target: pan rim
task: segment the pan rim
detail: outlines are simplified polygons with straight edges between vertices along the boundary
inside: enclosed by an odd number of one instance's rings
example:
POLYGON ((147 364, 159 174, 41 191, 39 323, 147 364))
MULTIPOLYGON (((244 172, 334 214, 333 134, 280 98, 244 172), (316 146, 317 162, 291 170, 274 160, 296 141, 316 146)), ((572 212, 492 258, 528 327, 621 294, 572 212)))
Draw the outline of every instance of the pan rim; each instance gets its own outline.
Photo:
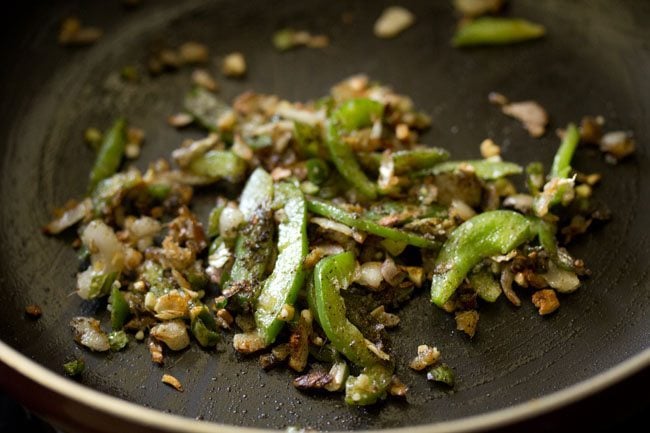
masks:
MULTIPOLYGON (((63 396, 82 406, 88 407, 135 425, 154 428, 160 431, 195 433, 215 432, 215 428, 224 433, 246 433, 281 431, 276 430, 237 426, 195 420, 178 415, 170 414, 120 399, 67 379, 32 360, 0 340, 0 361, 15 372, 53 392, 63 396)), ((402 433, 406 431, 417 433, 438 433, 475 432, 504 426, 545 414, 553 410, 585 398, 622 380, 650 365, 650 348, 647 348, 614 366, 590 378, 554 392, 513 406, 460 419, 429 424, 391 429, 373 430, 364 430, 368 433, 402 433)))

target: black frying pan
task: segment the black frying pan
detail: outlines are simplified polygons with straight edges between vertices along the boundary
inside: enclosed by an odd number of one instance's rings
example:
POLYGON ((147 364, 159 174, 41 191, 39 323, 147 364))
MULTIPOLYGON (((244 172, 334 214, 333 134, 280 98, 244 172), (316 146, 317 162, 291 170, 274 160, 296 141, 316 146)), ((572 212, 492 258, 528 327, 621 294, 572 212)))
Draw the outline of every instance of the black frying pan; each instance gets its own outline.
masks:
MULTIPOLYGON (((511 1, 510 15, 527 17, 548 26, 547 39, 513 47, 459 51, 448 46, 456 21, 448 1, 400 1, 417 15, 417 24, 395 40, 378 40, 371 35, 372 22, 389 2, 335 1, 148 1, 130 13, 117 2, 75 1, 25 4, 5 17, 0 112, 0 306, 0 385, 37 410, 70 427, 87 431, 163 430, 214 431, 214 424, 198 423, 194 418, 228 425, 267 428, 298 426, 335 430, 410 427, 442 431, 483 428, 510 422, 550 410, 598 390, 650 363, 650 280, 648 273, 649 160, 650 70, 650 3, 642 1, 511 1), (435 122, 425 141, 446 147, 458 158, 477 156, 478 143, 488 135, 502 144, 506 158, 524 163, 538 158, 548 164, 559 141, 551 131, 586 114, 603 114, 611 129, 633 129, 640 149, 633 160, 609 167, 596 152, 581 148, 574 164, 579 170, 604 172, 606 178, 596 194, 614 210, 614 221, 580 240, 571 250, 593 269, 593 275, 576 294, 561 298, 562 308, 550 317, 539 317, 530 302, 517 309, 504 302, 483 308, 479 332, 472 341, 454 331, 453 318, 430 306, 425 291, 408 305, 393 339, 401 377, 411 386, 408 398, 365 409, 345 407, 339 397, 303 394, 290 386, 291 373, 283 370, 262 372, 255 358, 243 359, 232 351, 228 335, 215 352, 193 348, 168 356, 163 369, 152 365, 145 345, 132 343, 130 350, 105 356, 88 353, 73 343, 68 323, 73 315, 105 314, 102 302, 83 302, 72 293, 77 261, 66 240, 45 237, 38 232, 53 208, 83 193, 93 154, 82 142, 82 132, 89 124, 105 128, 119 112, 148 132, 141 164, 167 153, 194 130, 179 132, 165 125, 165 116, 178 111, 189 82, 189 70, 164 76, 133 87, 120 84, 117 74, 124 65, 145 63, 148 46, 160 40, 173 45, 191 39, 207 43, 216 57, 240 49, 250 62, 246 81, 222 81, 222 95, 229 99, 246 89, 275 93, 292 100, 307 100, 326 93, 332 83, 361 71, 413 97, 417 105, 432 115, 435 122), (541 140, 530 139, 520 126, 486 102, 488 92, 497 90, 516 100, 535 99, 547 108, 553 118, 550 132, 541 140), (454 392, 439 388, 404 367, 419 343, 434 342, 460 378, 454 392), (286 25, 330 34, 330 48, 277 54, 270 45, 271 32, 286 25), (55 41, 60 20, 72 13, 105 29, 105 37, 88 49, 63 49, 55 41), (88 364, 80 386, 59 376, 62 363, 82 355, 88 364), (163 371, 180 378, 186 390, 181 394, 159 382, 163 371), (30 302, 42 305, 45 315, 35 323, 22 313, 30 302), (342 24, 341 13, 353 12, 353 24, 342 24)), ((208 193, 199 195, 199 205, 208 201, 208 193)))

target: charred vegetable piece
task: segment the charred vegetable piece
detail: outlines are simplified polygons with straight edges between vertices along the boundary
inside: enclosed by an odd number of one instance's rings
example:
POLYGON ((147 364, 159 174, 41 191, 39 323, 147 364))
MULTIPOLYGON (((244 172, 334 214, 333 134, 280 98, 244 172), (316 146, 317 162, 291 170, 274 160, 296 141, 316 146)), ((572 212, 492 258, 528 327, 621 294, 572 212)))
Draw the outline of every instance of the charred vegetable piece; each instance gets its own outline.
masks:
POLYGON ((324 332, 335 348, 353 363, 364 368, 361 374, 355 377, 351 376, 346 380, 346 403, 353 405, 367 405, 372 404, 385 397, 394 370, 387 365, 374 353, 369 349, 366 340, 360 330, 347 319, 345 304, 340 292, 348 287, 352 281, 356 267, 356 261, 353 253, 345 252, 321 260, 316 266, 314 273, 314 294, 318 320, 324 332))
POLYGON ((538 216, 544 216, 552 206, 560 203, 573 186, 574 180, 568 177, 572 170, 570 164, 580 139, 580 134, 578 128, 573 124, 569 124, 563 140, 554 157, 553 163, 548 177, 548 181, 544 186, 543 191, 535 197, 533 204, 533 209, 538 216))
POLYGON ((260 287, 273 250, 273 241, 274 223, 271 208, 271 202, 273 198, 273 179, 264 169, 258 168, 250 177, 242 193, 239 207, 245 217, 245 225, 240 231, 235 244, 235 259, 229 277, 223 291, 226 296, 233 295, 241 307, 245 310, 249 310, 259 295, 260 287))
POLYGON ((223 179, 233 183, 237 183, 242 181, 246 173, 247 165, 245 161, 231 151, 211 150, 193 160, 188 167, 191 173, 200 176, 204 176, 213 181, 217 181, 223 179))
POLYGON ((377 188, 374 182, 370 181, 359 165, 352 150, 344 140, 344 135, 353 130, 370 126, 375 119, 380 119, 383 113, 383 105, 378 102, 365 98, 349 99, 342 104, 333 112, 328 120, 326 128, 326 142, 332 161, 341 175, 345 179, 364 196, 369 199, 375 199, 377 195, 377 188))
POLYGON ((105 135, 90 174, 88 191, 93 193, 99 182, 115 174, 121 163, 125 151, 127 126, 125 119, 119 117, 105 135))
POLYGON ((328 158, 326 150, 322 144, 321 131, 317 125, 312 125, 294 120, 294 136, 296 141, 298 154, 304 158, 328 158))
POLYGON ((483 259, 494 255, 505 254, 534 237, 535 231, 532 223, 524 216, 516 212, 503 210, 497 210, 480 214, 466 221, 453 231, 443 246, 436 260, 431 287, 431 302, 441 307, 453 294, 471 269, 483 259))
POLYGON ((461 47, 485 45, 500 45, 511 44, 539 38, 545 35, 546 31, 543 26, 523 19, 515 18, 489 17, 481 17, 462 26, 458 29, 451 43, 457 47, 461 47))
POLYGON ((580 139, 580 134, 578 128, 573 124, 569 124, 565 134, 565 136, 559 148, 554 157, 549 177, 560 177, 564 178, 568 177, 571 171, 571 161, 576 150, 580 139))
POLYGON ((432 147, 430 148, 425 148, 409 150, 403 150, 392 153, 391 157, 393 161, 395 172, 398 174, 406 173, 412 170, 428 168, 436 164, 449 158, 449 153, 445 150, 440 148, 432 147))
POLYGON ((161 201, 165 200, 169 195, 171 191, 171 186, 167 184, 161 183, 153 184, 147 185, 147 192, 152 198, 156 200, 161 201))
POLYGON ((84 299, 92 299, 108 295, 115 280, 119 275, 124 265, 124 259, 123 246, 119 241, 112 229, 101 220, 93 220, 86 226, 81 234, 81 239, 84 245, 92 252, 90 256, 91 264, 86 270, 77 274, 77 294, 84 299))
POLYGON ((202 347, 211 347, 216 345, 219 340, 219 335, 217 332, 217 325, 214 317, 207 307, 203 306, 195 308, 197 309, 191 313, 192 317, 191 322, 191 332, 202 347))
POLYGON ((120 291, 118 287, 114 286, 111 289, 111 326, 114 331, 122 329, 123 326, 126 320, 129 315, 129 307, 128 303, 125 298, 124 294, 120 291))
POLYGON ((163 268, 157 263, 149 260, 144 263, 141 275, 142 280, 147 284, 151 293, 157 297, 159 297, 169 292, 175 288, 169 279, 165 277, 163 268))
POLYGON ((446 364, 442 363, 432 368, 427 374, 427 380, 443 383, 453 388, 455 381, 455 375, 452 369, 446 364))
POLYGON ((419 218, 428 218, 432 217, 443 218, 447 217, 448 211, 447 207, 437 204, 425 205, 406 203, 401 201, 383 200, 372 205, 363 215, 366 218, 376 221, 386 220, 384 218, 395 218, 397 224, 405 224, 419 218))
MULTIPOLYGON (((414 170, 422 170, 427 169, 449 158, 449 153, 445 150, 440 148, 433 147, 429 148, 421 148, 409 150, 400 150, 390 154, 394 167, 395 174, 404 174, 414 170)), ((364 167, 377 172, 382 162, 383 154, 375 152, 364 152, 359 154, 360 161, 364 167)))
POLYGON ((222 212, 225 207, 225 204, 218 204, 211 210, 208 219, 208 225, 206 233, 208 237, 213 238, 219 235, 219 225, 220 217, 222 212))
POLYGON ((435 165, 432 169, 418 173, 426 175, 432 174, 435 175, 448 172, 455 172, 464 166, 471 167, 475 173, 477 177, 486 180, 493 180, 512 175, 523 173, 523 168, 517 164, 509 162, 486 160, 468 160, 466 161, 451 161, 445 162, 435 165))
POLYGON ((281 206, 283 218, 278 227, 278 254, 274 270, 264 284, 256 304, 255 319, 258 334, 262 337, 267 345, 274 342, 284 323, 279 317, 284 305, 293 305, 304 282, 303 262, 308 252, 308 246, 306 229, 307 223, 306 205, 305 200, 299 188, 292 184, 282 183, 275 186, 274 193, 274 202, 281 206))
POLYGON ((403 242, 418 247, 436 249, 439 245, 437 242, 418 235, 394 228, 383 226, 369 219, 364 218, 355 213, 348 212, 328 202, 316 199, 309 199, 307 205, 310 212, 326 217, 359 230, 395 241, 403 242))
POLYGON ((112 207, 112 202, 123 193, 143 183, 141 174, 135 170, 128 170, 130 171, 117 173, 107 178, 100 181, 92 192, 91 198, 94 214, 99 215, 109 213, 112 207))
POLYGON ((85 362, 81 359, 75 359, 75 360, 68 362, 63 365, 64 372, 67 376, 74 377, 78 376, 82 374, 85 368, 85 362))
POLYGON ((470 284, 480 298, 488 302, 495 302, 502 293, 501 287, 499 283, 490 272, 482 271, 468 276, 470 284))
POLYGON ((544 170, 543 165, 539 162, 533 162, 528 164, 526 168, 526 185, 530 194, 534 195, 538 194, 544 183, 544 170))
POLYGON ((306 161, 307 174, 309 181, 317 185, 322 185, 329 178, 330 172, 329 166, 327 164, 324 160, 318 158, 314 158, 306 161))
POLYGON ((203 127, 211 131, 218 130, 217 122, 222 115, 230 111, 230 107, 226 103, 209 91, 200 87, 194 87, 186 96, 184 103, 184 108, 194 119, 198 123, 203 127))
POLYGON ((108 339, 111 351, 119 351, 126 347, 128 343, 128 336, 124 331, 120 330, 121 331, 113 331, 108 334, 108 339))

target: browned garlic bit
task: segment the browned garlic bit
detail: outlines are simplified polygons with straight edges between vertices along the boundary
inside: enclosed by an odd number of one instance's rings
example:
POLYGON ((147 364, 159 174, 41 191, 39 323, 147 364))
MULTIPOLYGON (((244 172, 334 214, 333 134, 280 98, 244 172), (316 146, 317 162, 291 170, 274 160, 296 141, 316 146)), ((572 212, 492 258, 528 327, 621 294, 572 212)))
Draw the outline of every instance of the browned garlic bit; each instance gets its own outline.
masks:
POLYGON ((414 370, 419 371, 423 370, 437 362, 440 357, 440 353, 436 347, 431 347, 427 345, 420 345, 417 349, 417 356, 410 362, 409 367, 414 370))
POLYGON ((456 313, 455 317, 457 329, 466 333, 470 338, 474 336, 476 331, 479 318, 479 313, 475 310, 470 310, 456 313))
POLYGON ((179 392, 183 392, 183 388, 182 385, 179 380, 175 377, 169 374, 163 374, 161 381, 166 384, 169 385, 179 392))
POLYGON ((554 290, 550 289, 545 289, 535 292, 532 296, 532 301, 534 305, 538 308, 540 315, 545 315, 549 314, 553 312, 559 308, 560 304, 554 290))
POLYGON ((30 304, 25 307, 25 314, 34 319, 39 319, 42 315, 43 313, 41 307, 37 304, 30 304))

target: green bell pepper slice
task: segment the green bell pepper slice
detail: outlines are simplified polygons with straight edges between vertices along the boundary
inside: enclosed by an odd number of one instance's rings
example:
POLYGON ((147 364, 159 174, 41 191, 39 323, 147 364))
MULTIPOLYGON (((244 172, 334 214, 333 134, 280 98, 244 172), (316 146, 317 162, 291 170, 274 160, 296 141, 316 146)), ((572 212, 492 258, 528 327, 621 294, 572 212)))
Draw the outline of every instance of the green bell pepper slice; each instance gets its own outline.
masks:
POLYGON ((284 323, 279 316, 284 305, 293 305, 304 282, 303 262, 308 252, 306 203, 302 193, 298 187, 289 183, 282 183, 275 186, 274 191, 274 201, 282 206, 284 213, 284 219, 280 223, 278 229, 278 254, 273 272, 265 281, 257 301, 254 315, 258 333, 268 346, 274 342, 284 323))
POLYGON ((339 292, 348 287, 352 281, 356 267, 356 262, 354 254, 350 252, 345 252, 322 259, 316 266, 314 272, 314 287, 313 296, 319 322, 328 339, 334 347, 348 359, 357 365, 363 367, 362 373, 358 377, 350 376, 346 382, 346 393, 345 400, 347 404, 356 405, 366 405, 373 404, 386 396, 393 370, 368 348, 366 340, 360 330, 347 319, 345 303, 339 292))
POLYGON ((307 207, 310 212, 326 217, 359 230, 395 241, 400 241, 417 247, 434 249, 439 247, 439 243, 419 235, 407 232, 399 229, 383 226, 367 218, 364 218, 355 213, 348 212, 338 207, 331 203, 321 200, 312 198, 307 200, 307 207))
POLYGON ((501 254, 506 254, 520 245, 533 239, 536 234, 534 225, 528 218, 514 211, 500 210, 494 210, 477 215, 466 221, 454 230, 444 244, 436 260, 431 287, 431 302, 441 307, 452 295, 472 268, 485 258, 501 254))
POLYGON ((223 291, 225 295, 233 286, 242 289, 234 295, 237 302, 242 309, 249 310, 259 295, 263 278, 273 251, 273 234, 275 226, 271 209, 271 201, 273 197, 273 179, 264 169, 258 168, 250 177, 242 193, 239 207, 243 214, 246 223, 237 236, 234 253, 235 259, 223 291))
POLYGON ((449 161, 438 164, 428 170, 419 172, 418 175, 436 175, 448 172, 454 172, 464 165, 472 167, 477 177, 486 180, 493 180, 512 175, 520 174, 523 172, 523 168, 517 164, 511 162, 486 160, 467 160, 465 161, 449 161))
POLYGON ((352 150, 343 139, 344 134, 353 130, 370 126, 374 118, 380 118, 383 113, 383 105, 378 102, 365 98, 349 99, 339 106, 331 115, 327 122, 325 141, 332 161, 343 178, 358 190, 364 196, 369 199, 375 199, 377 195, 377 187, 375 183, 369 180, 361 168, 352 150))
POLYGON ((500 45, 511 44, 539 38, 545 35, 546 31, 544 26, 529 21, 524 19, 514 18, 492 17, 485 16, 474 20, 459 28, 454 36, 452 43, 455 47, 460 47, 484 45, 500 45))
POLYGON ((113 125, 105 135, 96 157, 93 168, 90 173, 88 191, 92 193, 95 189, 99 182, 115 174, 121 163, 125 151, 127 130, 126 120, 123 118, 118 118, 113 125))

